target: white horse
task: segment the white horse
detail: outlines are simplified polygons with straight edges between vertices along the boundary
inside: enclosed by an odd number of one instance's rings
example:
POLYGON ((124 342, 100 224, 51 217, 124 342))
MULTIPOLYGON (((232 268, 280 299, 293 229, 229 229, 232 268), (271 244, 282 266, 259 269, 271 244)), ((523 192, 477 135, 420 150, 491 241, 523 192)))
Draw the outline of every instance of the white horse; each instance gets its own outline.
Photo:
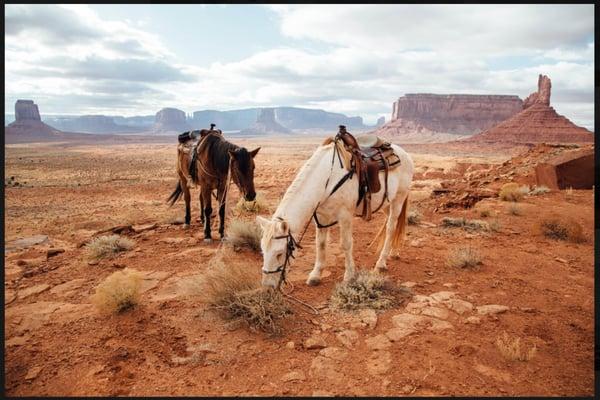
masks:
MULTIPOLYGON (((353 257, 352 223, 355 212, 360 213, 363 203, 357 205, 359 188, 358 178, 355 173, 348 179, 331 195, 334 188, 348 172, 347 166, 340 166, 334 150, 336 145, 344 157, 349 155, 340 144, 326 140, 304 164, 284 195, 271 220, 258 216, 257 221, 262 229, 261 248, 263 256, 262 285, 269 287, 278 287, 285 278, 286 267, 293 256, 293 252, 311 219, 316 215, 316 258, 314 266, 307 279, 307 284, 312 286, 320 283, 320 276, 326 260, 326 252, 329 229, 325 227, 319 228, 317 221, 323 226, 338 221, 340 226, 341 246, 345 255, 345 268, 344 281, 350 281, 356 272, 353 257)), ((375 266, 376 271, 382 271, 387 269, 386 261, 392 249, 397 250, 403 240, 406 221, 408 195, 413 175, 414 165, 411 157, 398 145, 392 144, 393 150, 400 159, 400 165, 389 171, 387 187, 387 202, 389 206, 387 222, 381 229, 374 240, 380 239, 385 226, 385 240, 382 247, 379 240, 381 251, 375 266)), ((372 205, 380 205, 384 200, 385 192, 384 171, 379 171, 381 189, 372 195, 372 205)))

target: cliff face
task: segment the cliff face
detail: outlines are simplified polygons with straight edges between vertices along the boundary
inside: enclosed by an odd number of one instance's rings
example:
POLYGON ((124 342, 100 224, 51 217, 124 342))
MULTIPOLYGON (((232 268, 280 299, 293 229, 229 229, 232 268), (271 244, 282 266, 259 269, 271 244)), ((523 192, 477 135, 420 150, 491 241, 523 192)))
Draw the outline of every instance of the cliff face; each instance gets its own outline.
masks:
POLYGON ((244 134, 255 135, 286 134, 291 133, 291 130, 283 126, 277 122, 276 117, 276 113, 277 109, 271 108, 264 108, 260 112, 254 125, 249 128, 242 130, 240 133, 244 134))
POLYGON ((45 119, 54 126, 64 131, 90 133, 124 133, 141 132, 142 129, 129 126, 117 125, 112 117, 101 115, 84 115, 86 116, 72 117, 57 117, 45 119))
POLYGON ((185 112, 181 110, 173 108, 162 108, 156 115, 155 119, 155 123, 152 130, 157 133, 161 133, 182 132, 190 130, 190 126, 187 124, 185 112))
POLYGON ((38 107, 32 100, 18 100, 15 104, 15 121, 11 123, 7 126, 5 131, 7 142, 13 142, 16 140, 28 140, 43 139, 61 133, 58 130, 42 122, 38 107))
POLYGON ((36 121, 41 122, 39 110, 37 105, 31 100, 17 100, 15 107, 15 122, 32 121, 36 121))
POLYGON ((518 96, 496 95, 472 95, 452 94, 448 95, 426 94, 407 94, 394 102, 391 123, 398 120, 408 120, 430 131, 436 132, 468 135, 480 132, 518 113, 523 107, 523 102, 518 96))
POLYGON ((540 75, 538 81, 538 91, 529 95, 525 101, 524 108, 520 113, 481 133, 470 138, 468 140, 484 142, 507 142, 524 143, 547 142, 569 143, 576 142, 594 142, 594 136, 592 132, 571 122, 568 118, 558 114, 550 105, 551 87, 551 81, 546 75, 540 75))

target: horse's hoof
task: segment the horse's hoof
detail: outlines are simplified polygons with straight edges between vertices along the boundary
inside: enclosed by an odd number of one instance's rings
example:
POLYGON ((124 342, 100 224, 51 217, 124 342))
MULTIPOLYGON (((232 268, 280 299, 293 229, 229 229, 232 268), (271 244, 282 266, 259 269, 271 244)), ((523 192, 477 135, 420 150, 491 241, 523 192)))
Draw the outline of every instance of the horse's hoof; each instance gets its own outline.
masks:
POLYGON ((320 284, 320 278, 314 277, 309 277, 306 283, 307 283, 308 286, 316 286, 320 284))
POLYGON ((205 238, 204 241, 206 243, 212 243, 213 239, 212 241, 212 238, 205 238))
POLYGON ((190 228, 190 225, 188 224, 183 224, 182 229, 186 230, 190 228))

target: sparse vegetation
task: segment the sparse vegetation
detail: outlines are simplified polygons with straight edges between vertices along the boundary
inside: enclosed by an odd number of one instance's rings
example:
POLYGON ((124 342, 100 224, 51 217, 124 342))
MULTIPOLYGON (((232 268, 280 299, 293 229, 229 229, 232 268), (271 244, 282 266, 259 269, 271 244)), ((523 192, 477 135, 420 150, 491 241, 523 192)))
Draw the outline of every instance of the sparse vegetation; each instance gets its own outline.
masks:
POLYGON ((407 216, 408 224, 411 225, 416 225, 420 222, 422 218, 422 214, 417 210, 412 210, 408 212, 408 218, 407 216))
POLYGON ((508 210, 509 214, 516 216, 520 216, 523 215, 523 208, 514 203, 513 203, 508 206, 508 210))
POLYGON ((281 319, 290 312, 280 292, 272 290, 264 290, 260 287, 260 283, 257 272, 250 267, 228 262, 218 255, 211 264, 208 270, 191 282, 192 294, 198 295, 202 301, 220 312, 227 319, 240 320, 247 324, 250 329, 274 333, 280 332, 281 328, 279 323, 281 319))
POLYGON ((238 250, 242 247, 246 246, 255 251, 260 251, 260 244, 262 233, 259 225, 253 222, 238 220, 233 220, 228 228, 228 235, 227 233, 228 243, 236 250, 238 250))
POLYGON ((489 225, 487 222, 480 220, 467 220, 463 217, 459 218, 454 218, 446 217, 442 219, 442 226, 449 227, 461 227, 469 231, 490 231, 489 225))
POLYGON ((133 307, 138 304, 142 279, 142 275, 138 271, 126 269, 115 272, 109 276, 101 283, 97 287, 95 293, 91 297, 91 301, 101 312, 110 313, 119 313, 133 307))
POLYGON ((442 220, 442 226, 449 227, 463 227, 465 224, 466 220, 464 217, 458 218, 444 217, 442 220))
POLYGON ((550 192, 550 190, 547 186, 541 185, 542 186, 537 186, 532 189, 529 193, 529 195, 536 196, 544 194, 550 192))
POLYGON ((409 289, 400 286, 396 286, 384 276, 372 271, 360 270, 352 280, 348 282, 342 282, 335 285, 331 297, 331 304, 333 308, 351 310, 364 308, 381 309, 386 309, 402 303, 411 293, 409 289))
POLYGON ((498 220, 497 218, 489 223, 489 227, 491 231, 496 232, 497 232, 501 229, 501 225, 498 220))
POLYGON ((537 348, 534 343, 531 348, 525 349, 521 349, 521 339, 518 337, 512 338, 504 331, 503 334, 497 337, 495 344, 499 351, 505 359, 512 361, 528 361, 532 359, 537 352, 537 348))
POLYGON ((542 234, 547 237, 552 239, 569 241, 577 243, 585 242, 585 238, 583 234, 583 230, 580 224, 571 218, 558 216, 551 216, 540 221, 538 227, 542 234))
POLYGON ((499 198, 504 201, 510 201, 517 202, 522 200, 525 194, 529 193, 529 186, 520 186, 516 183, 508 183, 503 185, 499 193, 499 198))
POLYGON ((481 256, 473 248, 469 247, 460 247, 450 251, 447 261, 447 266, 455 268, 477 268, 481 263, 482 265, 481 256))
POLYGON ((269 210, 269 208, 264 197, 261 193, 257 193, 255 200, 251 201, 247 201, 241 196, 239 200, 234 209, 239 214, 258 214, 269 210))
POLYGON ((95 238, 86 245, 89 260, 98 260, 104 258, 110 258, 121 252, 129 250, 134 246, 135 242, 127 238, 122 237, 118 235, 106 235, 95 238))
POLYGON ((485 209, 481 209, 479 213, 480 215, 480 217, 485 218, 492 216, 492 210, 488 208, 483 208, 485 209))

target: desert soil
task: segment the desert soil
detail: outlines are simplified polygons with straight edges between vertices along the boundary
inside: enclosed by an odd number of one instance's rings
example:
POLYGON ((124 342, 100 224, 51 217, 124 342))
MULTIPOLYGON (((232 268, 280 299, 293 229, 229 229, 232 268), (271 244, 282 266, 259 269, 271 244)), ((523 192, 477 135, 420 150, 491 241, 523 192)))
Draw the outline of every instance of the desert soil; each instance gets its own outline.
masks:
MULTIPOLYGON (((22 144, 6 146, 5 176, 14 183, 5 187, 5 364, 6 393, 11 396, 142 395, 328 395, 591 396, 594 392, 594 317, 593 190, 555 191, 539 196, 527 196, 518 204, 523 215, 511 215, 508 204, 493 196, 468 209, 438 209, 430 191, 459 163, 499 165, 521 149, 505 148, 495 151, 479 148, 405 146, 416 162, 417 172, 410 204, 423 215, 419 224, 408 226, 408 236, 399 255, 388 260, 388 279, 411 288, 414 297, 404 306, 377 312, 341 312, 328 307, 331 291, 343 276, 343 256, 338 244, 338 228, 333 228, 325 272, 320 286, 308 287, 304 283, 314 261, 314 227, 310 226, 292 266, 293 295, 319 309, 317 316, 295 303, 278 336, 255 331, 226 321, 185 290, 186 282, 205 271, 208 261, 224 244, 203 242, 198 215, 197 192, 193 193, 192 229, 182 230, 183 202, 169 209, 164 202, 175 186, 176 143, 22 144), (111 273, 126 267, 145 273, 141 304, 121 314, 109 316, 98 313, 89 300, 96 286, 111 273), (100 231, 119 225, 148 225, 148 229, 124 234, 136 242, 132 250, 90 266, 83 244, 100 231), (574 243, 544 238, 534 227, 551 213, 568 214, 582 225, 586 242, 574 243), (505 332, 527 348, 536 345, 537 351, 529 361, 508 360, 500 353, 495 341, 505 332), (451 251, 467 245, 480 253, 482 264, 474 269, 455 268, 445 265, 451 251), (462 217, 497 222, 497 231, 469 231, 441 226, 442 217, 462 217), (493 215, 484 219, 479 213, 486 207, 493 215), (65 250, 48 258, 49 248, 65 250), (304 347, 310 337, 316 348, 304 347)), ((231 140, 248 148, 263 147, 256 159, 255 185, 272 212, 301 165, 323 138, 303 138, 284 140, 252 138, 231 140)), ((358 267, 372 269, 378 255, 366 247, 385 219, 381 211, 368 223, 356 218, 354 226, 354 256, 358 267)), ((256 270, 258 280, 262 256, 248 249, 233 253, 234 260, 256 270)), ((232 188, 231 200, 236 203, 240 192, 232 188)), ((253 219, 254 215, 236 215, 229 218, 253 219)))

